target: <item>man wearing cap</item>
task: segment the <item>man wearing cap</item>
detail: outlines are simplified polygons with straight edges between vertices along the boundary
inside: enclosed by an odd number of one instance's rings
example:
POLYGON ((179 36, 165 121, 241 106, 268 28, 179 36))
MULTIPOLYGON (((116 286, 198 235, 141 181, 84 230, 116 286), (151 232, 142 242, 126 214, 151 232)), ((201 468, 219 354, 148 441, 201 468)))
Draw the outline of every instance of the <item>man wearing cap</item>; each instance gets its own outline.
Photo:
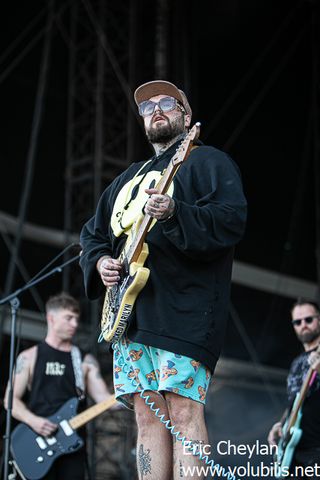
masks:
POLYGON ((146 238, 149 254, 144 265, 151 271, 147 283, 137 297, 127 333, 114 345, 114 385, 117 398, 135 410, 138 430, 137 451, 137 465, 139 478, 161 479, 182 478, 187 466, 201 463, 198 457, 186 454, 184 446, 154 414, 146 403, 155 402, 153 408, 159 407, 163 420, 169 419, 176 432, 194 444, 208 443, 204 414, 205 397, 221 350, 227 317, 234 247, 243 236, 246 218, 246 204, 238 168, 229 156, 214 148, 197 141, 188 158, 180 167, 165 195, 160 194, 156 187, 162 175, 190 127, 192 112, 186 95, 172 83, 161 80, 144 83, 135 91, 134 98, 144 123, 145 133, 155 152, 154 156, 146 162, 134 163, 111 183, 100 198, 95 215, 84 226, 81 233, 82 254, 80 263, 83 270, 86 293, 91 300, 105 294, 105 288, 117 285, 120 279, 121 264, 119 257, 134 221, 144 212, 154 219, 146 238))

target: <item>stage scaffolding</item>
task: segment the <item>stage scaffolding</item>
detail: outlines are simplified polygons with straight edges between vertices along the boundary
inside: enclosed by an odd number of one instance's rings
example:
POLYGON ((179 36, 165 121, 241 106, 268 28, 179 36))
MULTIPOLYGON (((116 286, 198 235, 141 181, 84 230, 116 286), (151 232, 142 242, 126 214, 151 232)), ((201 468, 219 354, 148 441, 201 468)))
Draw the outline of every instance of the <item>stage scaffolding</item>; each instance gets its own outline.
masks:
MULTIPOLYGON (((69 58, 68 67, 68 97, 65 186, 65 209, 64 228, 66 244, 73 242, 73 232, 80 232, 82 226, 93 214, 102 191, 132 162, 133 123, 137 123, 133 113, 132 92, 135 75, 136 15, 133 1, 108 2, 104 0, 73 2, 70 9, 69 26, 64 25, 64 29, 69 58)), ((123 479, 133 478, 127 474, 124 461, 119 459, 119 452, 123 453, 124 458, 129 458, 133 445, 128 445, 128 439, 132 438, 133 427, 127 430, 134 420, 132 413, 124 422, 127 412, 107 413, 88 426, 89 436, 90 467, 92 478, 106 478, 123 479)), ((90 302, 83 300, 82 311, 91 326, 91 340, 90 350, 99 358, 104 376, 112 367, 112 355, 107 349, 105 344, 98 346, 97 341, 98 324, 101 313, 101 302, 90 302)), ((63 284, 64 290, 70 291, 78 298, 84 298, 82 275, 70 268, 64 271, 63 284)))

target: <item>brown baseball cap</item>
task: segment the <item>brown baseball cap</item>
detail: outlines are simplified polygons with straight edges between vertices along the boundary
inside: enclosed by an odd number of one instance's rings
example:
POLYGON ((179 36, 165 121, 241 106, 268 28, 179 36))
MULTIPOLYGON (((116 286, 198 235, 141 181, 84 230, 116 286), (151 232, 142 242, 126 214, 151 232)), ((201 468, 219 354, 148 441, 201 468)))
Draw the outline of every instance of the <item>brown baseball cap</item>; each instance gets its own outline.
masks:
POLYGON ((138 105, 144 101, 149 100, 151 97, 159 95, 166 95, 171 96, 177 99, 183 105, 185 109, 187 114, 192 115, 192 111, 186 96, 184 92, 176 87, 173 83, 167 81, 161 80, 155 80, 143 84, 136 89, 134 93, 134 98, 137 105, 138 105))

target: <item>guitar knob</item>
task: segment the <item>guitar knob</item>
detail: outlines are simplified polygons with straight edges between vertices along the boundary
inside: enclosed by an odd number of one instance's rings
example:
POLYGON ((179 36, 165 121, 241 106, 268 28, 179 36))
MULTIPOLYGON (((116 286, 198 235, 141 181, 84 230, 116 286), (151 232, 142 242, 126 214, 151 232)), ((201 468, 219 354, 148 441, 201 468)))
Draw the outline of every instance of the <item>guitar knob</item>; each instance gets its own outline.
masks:
POLYGON ((54 452, 52 450, 48 450, 47 453, 48 456, 52 456, 54 452))
POLYGON ((39 456, 38 458, 37 456, 37 461, 38 463, 42 463, 44 460, 45 459, 41 456, 39 456))

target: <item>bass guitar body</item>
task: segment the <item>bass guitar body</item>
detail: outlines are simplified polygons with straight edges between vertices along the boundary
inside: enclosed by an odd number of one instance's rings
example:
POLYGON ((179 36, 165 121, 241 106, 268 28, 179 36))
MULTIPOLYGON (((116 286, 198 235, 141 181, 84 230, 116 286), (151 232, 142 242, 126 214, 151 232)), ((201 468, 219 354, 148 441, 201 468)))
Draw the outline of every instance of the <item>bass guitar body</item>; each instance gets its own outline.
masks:
POLYGON ((287 421, 284 425, 283 429, 284 435, 280 440, 278 445, 278 449, 276 461, 278 465, 276 472, 276 478, 284 478, 288 477, 288 473, 290 465, 291 465, 295 449, 300 440, 302 435, 302 431, 300 427, 302 415, 301 408, 298 412, 295 424, 291 428, 289 433, 287 430, 287 421))
POLYGON ((11 437, 11 452, 13 459, 12 463, 22 479, 31 480, 38 480, 43 478, 47 474, 53 463, 57 458, 63 455, 72 453, 80 449, 84 444, 83 440, 75 431, 116 403, 114 395, 99 403, 96 404, 76 415, 79 399, 75 397, 69 400, 53 415, 48 419, 57 425, 57 430, 49 437, 44 437, 38 434, 25 424, 22 423, 13 430, 11 437))
POLYGON ((25 424, 19 424, 12 433, 11 440, 11 454, 19 469, 28 480, 37 480, 43 478, 47 473, 56 459, 62 455, 72 453, 80 449, 84 444, 82 439, 75 430, 70 427, 68 420, 75 416, 79 402, 77 398, 73 398, 63 405, 60 410, 53 415, 48 419, 59 426, 57 430, 51 437, 42 437, 25 424))
POLYGON ((106 294, 103 307, 101 325, 101 332, 99 342, 103 339, 108 342, 113 341, 118 341, 121 337, 130 323, 130 319, 134 306, 137 297, 146 284, 151 270, 143 266, 149 252, 147 243, 144 243, 137 261, 133 262, 128 266, 124 261, 119 283, 112 287, 107 288, 106 294))

